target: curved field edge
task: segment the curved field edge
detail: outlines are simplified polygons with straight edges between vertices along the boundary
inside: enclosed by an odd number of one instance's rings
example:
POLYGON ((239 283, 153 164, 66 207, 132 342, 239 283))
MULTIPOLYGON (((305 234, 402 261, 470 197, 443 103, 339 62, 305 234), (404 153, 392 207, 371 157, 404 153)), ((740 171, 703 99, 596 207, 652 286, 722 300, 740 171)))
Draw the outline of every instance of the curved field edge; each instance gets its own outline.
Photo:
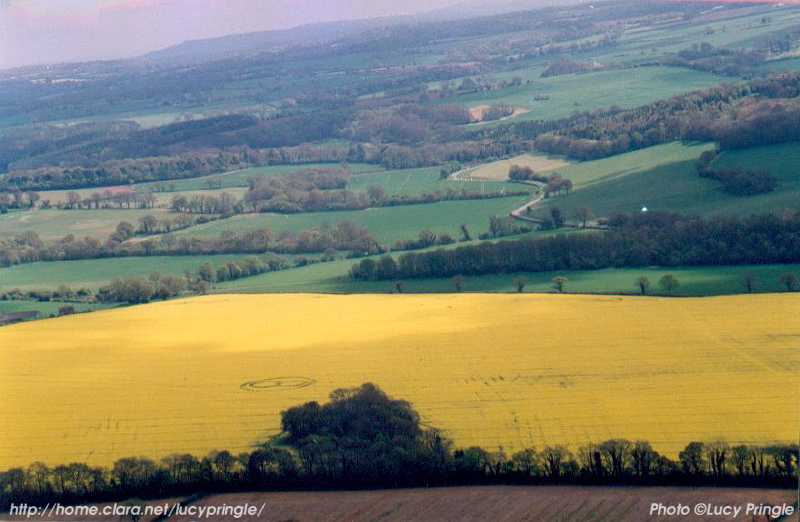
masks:
POLYGON ((427 425, 440 427, 460 445, 513 450, 525 447, 564 444, 572 447, 613 437, 650 440, 657 450, 674 457, 690 440, 725 440, 731 443, 764 443, 794 440, 799 425, 796 387, 763 385, 794 380, 800 357, 795 346, 800 335, 800 295, 780 294, 676 300, 656 298, 534 295, 347 295, 223 295, 165 302, 0 328, 0 414, 3 418, 0 469, 41 460, 51 465, 75 460, 106 465, 121 457, 135 455, 162 457, 176 452, 202 454, 214 449, 244 450, 278 432, 280 411, 310 400, 323 401, 332 390, 373 381, 392 395, 412 401, 427 425), (264 381, 283 383, 257 391, 243 384, 264 381))

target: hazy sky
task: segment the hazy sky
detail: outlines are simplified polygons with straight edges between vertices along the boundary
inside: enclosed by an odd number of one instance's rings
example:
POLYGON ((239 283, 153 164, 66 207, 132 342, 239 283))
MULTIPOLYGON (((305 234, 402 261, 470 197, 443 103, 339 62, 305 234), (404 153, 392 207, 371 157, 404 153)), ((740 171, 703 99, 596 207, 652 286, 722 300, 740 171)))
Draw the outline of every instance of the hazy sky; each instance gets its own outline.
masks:
POLYGON ((0 0, 0 68, 37 63, 49 63, 133 56, 191 39, 262 30, 287 28, 306 23, 413 13, 456 4, 458 0, 0 0))

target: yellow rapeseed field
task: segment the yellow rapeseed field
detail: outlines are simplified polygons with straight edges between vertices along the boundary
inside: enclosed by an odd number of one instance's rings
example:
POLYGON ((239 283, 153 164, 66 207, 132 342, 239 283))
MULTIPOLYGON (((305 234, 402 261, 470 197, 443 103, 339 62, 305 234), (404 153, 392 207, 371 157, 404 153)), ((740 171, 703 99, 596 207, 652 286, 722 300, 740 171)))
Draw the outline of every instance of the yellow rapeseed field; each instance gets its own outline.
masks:
POLYGON ((394 396, 412 401, 427 424, 442 428, 459 444, 512 450, 525 446, 574 445, 616 437, 649 439, 656 448, 673 456, 690 440, 745 442, 792 441, 798 436, 798 369, 800 361, 800 295, 765 295, 699 299, 673 299, 572 296, 459 294, 418 296, 406 295, 332 296, 310 295, 213 296, 154 304, 0 328, 0 469, 40 460, 52 465, 74 460, 106 465, 123 456, 161 457, 178 451, 201 455, 213 449, 245 450, 279 430, 279 412, 307 400, 325 400, 332 389, 374 382, 394 396))

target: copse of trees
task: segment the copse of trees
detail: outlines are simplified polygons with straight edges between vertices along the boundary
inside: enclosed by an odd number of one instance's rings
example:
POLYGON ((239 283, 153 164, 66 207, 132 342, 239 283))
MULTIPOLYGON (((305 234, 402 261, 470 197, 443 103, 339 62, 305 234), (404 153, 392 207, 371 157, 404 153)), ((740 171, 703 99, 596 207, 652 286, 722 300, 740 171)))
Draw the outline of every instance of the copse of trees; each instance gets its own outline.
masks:
POLYGON ((795 263, 800 261, 800 243, 796 239, 800 233, 800 212, 781 215, 756 215, 744 218, 720 217, 707 219, 660 213, 613 216, 609 221, 609 231, 589 235, 563 234, 547 238, 497 242, 419 253, 407 253, 400 256, 390 277, 365 270, 357 264, 351 271, 351 276, 356 280, 434 278, 451 277, 458 274, 467 275, 551 271, 653 266, 684 266, 795 263))
POLYGON ((714 179, 721 182, 725 191, 735 196, 748 196, 775 191, 778 185, 778 180, 765 170, 747 170, 738 168, 714 170, 711 163, 718 157, 718 150, 710 150, 702 153, 697 161, 696 167, 700 177, 714 179))
POLYGON ((523 166, 512 164, 509 168, 508 176, 511 181, 536 181, 542 183, 547 183, 550 177, 538 174, 529 166, 523 166))
POLYGON ((715 170, 707 170, 702 172, 701 176, 717 180, 722 183, 723 190, 728 193, 737 196, 750 196, 774 191, 778 185, 778 180, 766 170, 748 170, 733 168, 735 169, 715 170))
POLYGON ((438 234, 428 229, 426 229, 419 232, 417 239, 409 240, 397 240, 392 246, 392 251, 402 251, 423 249, 439 245, 448 245, 456 242, 449 234, 445 233, 438 234))
POLYGON ((23 191, 14 187, 7 191, 0 191, 0 212, 6 212, 10 209, 33 209, 37 202, 41 199, 40 194, 32 191, 23 191))
POLYGON ((189 454, 172 454, 157 461, 141 457, 120 458, 109 469, 73 463, 50 467, 38 461, 25 468, 13 468, 0 473, 0 510, 7 510, 12 502, 39 505, 56 502, 81 504, 135 498, 164 498, 204 492, 250 491, 329 488, 419 487, 473 484, 547 484, 685 486, 795 487, 798 473, 798 444, 730 445, 723 441, 689 442, 675 461, 658 452, 648 441, 617 438, 579 446, 575 452, 559 445, 523 449, 512 454, 478 447, 455 448, 453 442, 436 429, 421 425, 419 415, 410 403, 390 397, 372 383, 353 388, 335 390, 326 404, 311 402, 288 409, 280 414, 283 433, 249 452, 235 454, 222 449, 199 458, 189 454))

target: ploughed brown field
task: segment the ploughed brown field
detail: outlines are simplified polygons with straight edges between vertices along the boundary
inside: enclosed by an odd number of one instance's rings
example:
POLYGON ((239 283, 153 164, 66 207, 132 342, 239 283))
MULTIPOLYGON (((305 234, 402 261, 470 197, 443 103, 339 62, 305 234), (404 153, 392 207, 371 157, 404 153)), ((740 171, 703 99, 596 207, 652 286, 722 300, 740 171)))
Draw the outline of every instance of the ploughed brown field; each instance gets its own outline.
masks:
MULTIPOLYGON (((710 521, 731 520, 723 517, 650 517, 649 512, 652 502, 660 502, 666 505, 708 503, 715 505, 743 506, 743 513, 748 503, 778 505, 796 502, 795 491, 785 490, 707 488, 643 488, 519 486, 489 486, 394 490, 330 492, 296 492, 233 494, 208 496, 193 506, 217 506, 249 503, 258 507, 265 503, 261 518, 245 517, 238 520, 281 521, 482 521, 602 521, 615 522, 653 520, 710 521)), ((767 521, 766 517, 740 516, 736 520, 767 521)), ((190 521, 192 517, 173 517, 171 521, 190 521)), ((796 515, 788 520, 798 521, 796 515)))
MULTIPOLYGON (((637 522, 645 520, 662 521, 711 521, 732 520, 759 522, 770 520, 764 516, 706 517, 691 515, 687 517, 650 516, 651 503, 674 505, 679 503, 693 507, 698 503, 741 506, 743 514, 748 503, 771 505, 793 504, 797 502, 796 492, 790 490, 715 488, 531 486, 470 486, 464 487, 362 491, 249 493, 214 495, 186 504, 195 510, 195 516, 171 516, 168 521, 188 522, 201 519, 196 513, 200 508, 249 505, 258 510, 264 506, 260 517, 244 516, 235 519, 241 521, 277 522, 360 521, 404 522, 408 521, 511 522, 523 521, 540 522, 554 521, 637 522)), ((133 503, 140 505, 174 505, 180 498, 133 503)), ((92 522, 118 522, 125 519, 99 516, 91 518, 92 522)), ((779 520, 783 522, 800 522, 796 514, 779 520)), ((233 517, 213 516, 207 520, 234 520, 233 517)), ((10 518, 0 514, 0 520, 24 520, 24 516, 10 518)), ((156 517, 143 517, 140 522, 153 522, 156 517)), ((66 517, 65 522, 83 520, 78 517, 66 517)), ((98 504, 103 507, 111 504, 98 504)))

